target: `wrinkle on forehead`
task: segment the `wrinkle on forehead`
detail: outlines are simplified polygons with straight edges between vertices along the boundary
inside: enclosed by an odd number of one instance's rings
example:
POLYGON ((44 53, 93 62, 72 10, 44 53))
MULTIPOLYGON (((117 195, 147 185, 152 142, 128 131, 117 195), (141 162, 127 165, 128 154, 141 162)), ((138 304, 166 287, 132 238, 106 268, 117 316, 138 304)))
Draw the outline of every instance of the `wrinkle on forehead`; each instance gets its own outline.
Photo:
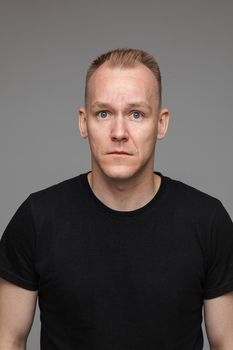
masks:
POLYGON ((99 67, 90 79, 89 82, 88 105, 92 104, 94 101, 99 100, 108 103, 115 103, 121 105, 136 102, 143 99, 151 105, 157 105, 156 101, 159 102, 158 89, 158 83, 152 72, 145 66, 142 63, 140 67, 125 68, 117 67, 112 68, 108 67, 99 67))

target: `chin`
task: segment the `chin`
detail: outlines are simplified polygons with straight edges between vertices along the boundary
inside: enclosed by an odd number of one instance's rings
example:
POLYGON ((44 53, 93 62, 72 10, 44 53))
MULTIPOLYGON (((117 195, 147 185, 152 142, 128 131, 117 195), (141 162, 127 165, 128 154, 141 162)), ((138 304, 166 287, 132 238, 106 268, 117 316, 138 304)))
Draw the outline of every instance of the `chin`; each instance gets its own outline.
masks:
POLYGON ((123 179, 121 180, 127 179, 131 177, 136 173, 136 169, 133 168, 128 166, 128 167, 124 165, 118 165, 116 166, 107 167, 102 168, 103 173, 108 177, 112 178, 113 179, 123 179))

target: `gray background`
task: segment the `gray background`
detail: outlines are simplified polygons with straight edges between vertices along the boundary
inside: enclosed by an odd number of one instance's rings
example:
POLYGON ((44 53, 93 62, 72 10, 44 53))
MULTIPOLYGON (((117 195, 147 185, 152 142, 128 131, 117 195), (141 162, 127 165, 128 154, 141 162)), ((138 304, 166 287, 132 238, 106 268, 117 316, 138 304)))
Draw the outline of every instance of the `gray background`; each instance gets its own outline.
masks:
MULTIPOLYGON (((220 199, 233 218, 232 158, 233 142, 232 134, 233 128, 232 112, 233 108, 232 88, 233 78, 232 64, 233 60, 232 38, 233 34, 232 16, 233 5, 232 1, 169 0, 150 1, 120 0, 116 1, 32 0, 1 0, 0 19, 0 122, 0 160, 1 168, 0 185, 1 233, 20 204, 30 193, 79 174, 90 169, 90 158, 88 141, 81 139, 79 133, 76 112, 83 105, 85 73, 92 59, 104 52, 117 47, 131 47, 147 50, 157 58, 161 68, 163 83, 163 107, 168 107, 172 115, 166 138, 157 142, 155 169, 171 177, 178 179, 202 190, 220 199)), ((39 309, 37 304, 36 316, 28 340, 28 349, 39 349, 40 328, 39 309)), ((203 323, 205 349, 209 348, 203 323)))

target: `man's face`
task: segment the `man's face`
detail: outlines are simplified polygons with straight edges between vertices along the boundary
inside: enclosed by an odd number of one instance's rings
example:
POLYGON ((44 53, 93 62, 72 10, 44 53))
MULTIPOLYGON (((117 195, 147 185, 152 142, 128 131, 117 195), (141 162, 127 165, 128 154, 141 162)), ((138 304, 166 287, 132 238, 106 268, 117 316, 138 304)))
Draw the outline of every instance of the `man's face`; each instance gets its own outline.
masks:
POLYGON ((107 176, 116 179, 127 179, 142 171, 150 172, 154 165, 154 155, 156 140, 162 138, 165 134, 167 129, 169 116, 168 110, 159 108, 158 95, 158 87, 156 79, 153 74, 147 67, 140 63, 131 68, 110 67, 105 63, 99 67, 89 80, 88 93, 87 109, 83 108, 79 109, 79 123, 80 133, 83 138, 88 137, 91 152, 92 168, 93 172, 103 173, 107 176), (117 154, 114 152, 125 152, 128 154, 117 154))

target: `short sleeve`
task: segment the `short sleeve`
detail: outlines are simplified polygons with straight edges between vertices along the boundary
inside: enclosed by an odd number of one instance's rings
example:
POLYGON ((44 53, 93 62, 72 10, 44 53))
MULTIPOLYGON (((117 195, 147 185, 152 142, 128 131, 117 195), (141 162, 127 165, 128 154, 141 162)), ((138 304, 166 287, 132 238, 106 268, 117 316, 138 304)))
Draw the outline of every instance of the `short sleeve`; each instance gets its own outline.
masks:
POLYGON ((204 294, 204 299, 211 299, 231 291, 233 291, 233 223, 228 213, 220 201, 218 199, 218 204, 212 225, 209 239, 207 255, 207 266, 205 280, 204 294))
POLYGON ((34 224, 31 209, 30 194, 18 208, 5 229, 0 240, 0 277, 21 287, 31 290, 38 290, 38 276, 35 270, 34 263, 34 255, 36 238, 34 224))

